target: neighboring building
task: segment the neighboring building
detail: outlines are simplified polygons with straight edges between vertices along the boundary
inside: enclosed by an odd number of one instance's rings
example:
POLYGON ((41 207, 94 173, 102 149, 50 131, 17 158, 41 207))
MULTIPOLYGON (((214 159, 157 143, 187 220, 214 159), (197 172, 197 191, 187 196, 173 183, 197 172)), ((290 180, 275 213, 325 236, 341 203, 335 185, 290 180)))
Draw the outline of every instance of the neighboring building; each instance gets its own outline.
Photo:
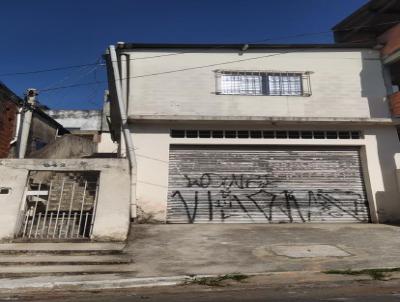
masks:
POLYGON ((101 110, 47 110, 46 113, 69 130, 72 134, 85 137, 94 141, 98 140, 98 135, 101 130, 101 122, 102 114, 101 110))
POLYGON ((97 241, 125 241, 129 230, 130 185, 129 163, 126 159, 116 158, 116 154, 99 154, 99 146, 86 137, 90 135, 100 137, 101 114, 97 112, 86 115, 83 111, 70 113, 58 112, 58 118, 67 126, 74 128, 60 118, 72 116, 73 124, 79 126, 82 132, 72 134, 42 110, 40 105, 36 100, 36 90, 28 89, 25 101, 19 98, 2 84, 0 91, 0 140, 1 144, 0 177, 0 202, 3 206, 0 215, 1 226, 0 231, 0 240, 55 241, 78 241, 91 239, 97 241))
POLYGON ((396 0, 371 0, 366 4, 342 21, 333 28, 335 39, 338 43, 347 43, 351 42, 356 43, 359 41, 373 43, 376 49, 380 49, 381 56, 384 67, 385 80, 389 96, 391 112, 394 117, 400 117, 400 94, 399 90, 400 84, 400 1, 396 0))
POLYGON ((7 158, 11 152, 13 146, 16 141, 16 128, 17 120, 19 112, 20 104, 20 99, 7 88, 4 84, 0 83, 0 158, 7 158))
POLYGON ((366 44, 298 45, 258 45, 134 44, 119 43, 114 53, 114 47, 110 47, 107 54, 111 103, 112 130, 119 141, 126 103, 128 127, 133 143, 128 140, 128 151, 136 151, 131 160, 136 187, 132 203, 132 216, 151 218, 171 223, 254 222, 276 223, 295 222, 400 222, 400 201, 396 178, 395 154, 400 152, 396 129, 399 120, 391 117, 379 51, 366 44))
POLYGON ((96 144, 97 149, 96 152, 101 153, 116 153, 118 149, 118 145, 112 141, 107 121, 108 103, 106 103, 104 110, 49 110, 45 112, 63 126, 74 135, 88 139, 96 144))
POLYGON ((33 154, 45 146, 52 143, 60 136, 69 132, 49 116, 35 103, 25 101, 20 98, 2 83, 0 83, 0 158, 30 157, 33 154))

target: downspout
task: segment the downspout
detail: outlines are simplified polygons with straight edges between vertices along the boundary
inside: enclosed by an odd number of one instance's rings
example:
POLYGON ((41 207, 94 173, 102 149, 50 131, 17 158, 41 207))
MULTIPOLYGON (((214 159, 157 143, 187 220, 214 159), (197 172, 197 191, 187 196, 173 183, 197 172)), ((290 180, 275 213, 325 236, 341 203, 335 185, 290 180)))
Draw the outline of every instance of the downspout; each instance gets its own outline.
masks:
POLYGON ((13 138, 10 142, 10 145, 12 145, 18 141, 19 134, 20 132, 21 116, 22 108, 18 108, 17 113, 17 121, 16 125, 15 134, 13 138))
POLYGON ((134 218, 137 216, 136 205, 136 171, 137 167, 136 162, 136 158, 132 139, 128 124, 126 105, 128 100, 126 96, 123 96, 122 91, 122 87, 120 74, 119 70, 117 54, 116 53, 115 46, 111 45, 109 47, 111 66, 114 78, 117 101, 119 111, 121 120, 121 126, 125 142, 127 155, 129 163, 130 169, 130 179, 131 183, 130 187, 131 205, 131 217, 134 218))
POLYGON ((27 108, 24 113, 24 117, 23 118, 21 134, 19 150, 18 154, 18 158, 24 158, 25 156, 28 142, 30 129, 32 118, 32 110, 29 108, 27 108))
POLYGON ((19 158, 25 158, 31 125, 33 113, 34 108, 36 104, 36 99, 37 93, 36 89, 32 88, 28 88, 26 94, 26 99, 23 107, 24 109, 24 116, 23 118, 21 134, 19 150, 18 155, 19 158))

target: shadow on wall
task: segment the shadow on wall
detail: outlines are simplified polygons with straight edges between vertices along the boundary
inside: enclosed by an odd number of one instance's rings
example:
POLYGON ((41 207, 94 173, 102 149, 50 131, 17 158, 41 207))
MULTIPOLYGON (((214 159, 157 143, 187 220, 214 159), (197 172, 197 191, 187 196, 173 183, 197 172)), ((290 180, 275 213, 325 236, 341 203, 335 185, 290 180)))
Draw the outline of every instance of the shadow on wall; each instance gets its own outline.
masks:
MULTIPOLYGON (((393 126, 389 127, 376 128, 377 151, 382 172, 384 191, 376 192, 375 199, 376 197, 377 210, 379 221, 383 223, 400 223, 400 195, 397 181, 395 159, 395 154, 400 152, 400 145, 397 134, 397 129, 393 126)), ((374 173, 374 171, 370 171, 370 173, 374 173)))
MULTIPOLYGON (((400 222, 400 195, 396 177, 395 153, 400 153, 400 145, 397 133, 396 126, 377 126, 371 134, 376 135, 377 150, 381 172, 384 190, 375 193, 378 219, 382 223, 395 223, 400 222)), ((361 96, 367 99, 371 118, 391 118, 389 101, 387 97, 387 91, 383 67, 379 57, 374 56, 374 50, 362 50, 362 71, 360 72, 361 90, 361 96)), ((369 171, 370 178, 374 178, 374 173, 379 173, 379 171, 369 171)))
POLYGON ((361 97, 367 98, 370 114, 370 118, 387 118, 391 117, 388 97, 384 80, 383 67, 379 57, 376 58, 374 54, 375 50, 362 50, 362 69, 360 73, 361 89, 361 97))
POLYGON ((91 155, 95 152, 96 148, 96 144, 92 141, 85 138, 69 134, 67 134, 44 147, 43 148, 31 153, 27 158, 34 158, 57 159, 76 158, 80 158, 91 155))

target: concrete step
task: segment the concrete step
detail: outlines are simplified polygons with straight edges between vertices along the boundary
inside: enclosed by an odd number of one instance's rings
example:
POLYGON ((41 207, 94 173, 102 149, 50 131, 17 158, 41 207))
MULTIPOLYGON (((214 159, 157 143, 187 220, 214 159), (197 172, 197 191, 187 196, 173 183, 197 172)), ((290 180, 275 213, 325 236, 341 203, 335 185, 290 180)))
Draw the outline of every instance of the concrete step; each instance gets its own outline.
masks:
POLYGON ((132 259, 126 255, 52 255, 35 254, 31 255, 0 255, 0 269, 4 266, 15 266, 15 267, 23 265, 41 265, 39 266, 48 265, 46 266, 55 265, 99 265, 122 264, 127 264, 132 262, 132 259))
POLYGON ((0 244, 0 254, 8 254, 31 253, 50 253, 61 254, 82 253, 109 254, 113 254, 122 253, 123 249, 126 244, 122 242, 110 243, 77 242, 16 242, 14 243, 4 243, 0 244))
POLYGON ((6 266, 0 266, 0 278, 19 277, 37 276, 46 275, 61 275, 84 274, 97 274, 120 273, 134 273, 135 269, 133 264, 129 265, 125 264, 113 264, 107 265, 103 264, 99 265, 93 264, 95 265, 26 265, 21 265, 17 266, 12 265, 6 266))

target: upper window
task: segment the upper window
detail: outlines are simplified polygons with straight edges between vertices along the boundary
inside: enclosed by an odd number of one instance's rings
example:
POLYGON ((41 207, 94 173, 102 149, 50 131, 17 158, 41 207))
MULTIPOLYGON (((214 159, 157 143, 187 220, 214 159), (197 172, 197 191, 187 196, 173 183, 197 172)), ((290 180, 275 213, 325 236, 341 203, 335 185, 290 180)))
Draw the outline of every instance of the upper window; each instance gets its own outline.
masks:
POLYGON ((217 94, 240 95, 260 95, 283 96, 307 96, 311 95, 309 73, 293 72, 260 72, 238 71, 217 71, 217 94))

